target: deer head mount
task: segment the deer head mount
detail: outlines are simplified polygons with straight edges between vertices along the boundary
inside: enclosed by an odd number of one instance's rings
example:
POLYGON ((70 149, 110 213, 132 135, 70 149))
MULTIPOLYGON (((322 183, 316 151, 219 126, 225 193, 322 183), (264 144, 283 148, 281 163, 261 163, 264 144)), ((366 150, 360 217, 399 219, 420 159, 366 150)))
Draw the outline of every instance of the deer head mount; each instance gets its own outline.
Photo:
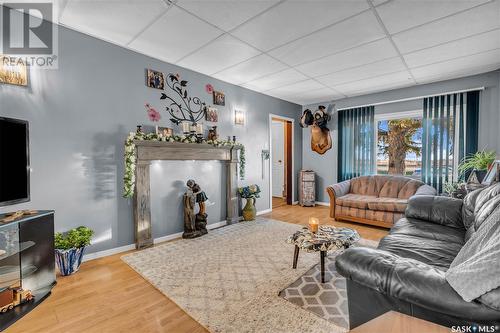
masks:
MULTIPOLYGON (((330 113, 326 110, 325 106, 320 105, 317 110, 313 112, 308 109, 305 110, 300 120, 300 126, 304 128, 311 127, 311 149, 319 154, 323 154, 327 151, 332 148, 332 141, 330 131, 327 126, 328 121, 330 121, 331 117, 330 113)), ((334 107, 332 105, 332 110, 334 107)))

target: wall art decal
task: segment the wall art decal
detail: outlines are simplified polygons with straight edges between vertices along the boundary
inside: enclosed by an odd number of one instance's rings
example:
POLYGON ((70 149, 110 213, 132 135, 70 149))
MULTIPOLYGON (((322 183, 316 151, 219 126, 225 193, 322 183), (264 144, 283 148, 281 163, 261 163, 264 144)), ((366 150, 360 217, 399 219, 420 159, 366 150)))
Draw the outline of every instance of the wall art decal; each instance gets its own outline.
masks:
POLYGON ((169 73, 166 82, 169 89, 169 94, 172 94, 173 98, 165 93, 161 93, 161 100, 165 100, 169 103, 166 109, 170 116, 170 120, 177 125, 184 121, 195 124, 205 116, 206 103, 201 101, 200 97, 190 97, 188 94, 187 85, 188 81, 182 80, 178 74, 176 75, 169 73))
POLYGON ((225 96, 223 92, 215 91, 213 91, 213 104, 223 106, 225 106, 225 96))
POLYGON ((212 85, 210 84, 206 84, 205 89, 206 92, 211 95, 212 94, 213 94, 214 89, 212 85))
POLYGON ((151 106, 149 103, 146 103, 145 106, 148 117, 150 121, 154 122, 158 122, 161 118, 161 114, 152 107, 151 106))
POLYGON ((158 89, 163 90, 165 86, 165 78, 163 73, 155 70, 147 69, 146 72, 146 85, 149 87, 158 89))
POLYGON ((205 116, 206 121, 211 122, 218 122, 218 117, 217 108, 213 107, 207 107, 206 110, 206 118, 205 116))
POLYGON ((15 85, 23 86, 27 86, 28 82, 27 73, 27 68, 25 64, 19 59, 11 57, 0 55, 0 83, 15 85))

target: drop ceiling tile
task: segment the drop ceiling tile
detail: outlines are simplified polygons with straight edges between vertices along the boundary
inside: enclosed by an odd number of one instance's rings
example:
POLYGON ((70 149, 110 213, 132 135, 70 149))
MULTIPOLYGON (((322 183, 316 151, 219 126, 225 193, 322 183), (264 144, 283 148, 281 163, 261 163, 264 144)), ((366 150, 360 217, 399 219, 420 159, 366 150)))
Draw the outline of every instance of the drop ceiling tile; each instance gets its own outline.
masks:
POLYGON ((297 66, 296 68, 305 74, 314 77, 343 70, 361 65, 370 63, 389 58, 398 56, 396 51, 388 39, 384 38, 355 48, 332 55, 307 63, 297 66))
POLYGON ((490 66, 500 66, 500 49, 496 49, 478 54, 468 56, 456 59, 449 60, 434 64, 411 69, 411 72, 418 81, 430 78, 447 78, 447 74, 459 73, 463 73, 463 75, 467 75, 468 71, 481 67, 490 66))
POLYGON ((419 84, 423 84, 435 82, 452 79, 461 78, 468 76, 494 71, 500 69, 500 62, 495 64, 485 65, 480 65, 476 67, 470 68, 466 68, 455 71, 437 74, 427 73, 427 75, 419 76, 418 79, 419 84))
POLYGON ((176 4, 203 19, 218 27, 223 30, 228 31, 232 29, 256 15, 264 11, 279 1, 277 0, 256 1, 240 0, 220 0, 216 1, 186 0, 178 0, 176 4))
POLYGON ((462 13, 403 32, 399 34, 393 35, 393 39, 402 53, 407 53, 469 36, 494 29, 500 28, 500 1, 495 1, 489 3, 462 13))
POLYGON ((410 86, 415 84, 409 75, 408 71, 401 71, 403 72, 394 73, 377 77, 344 84, 335 86, 334 88, 339 91, 349 96, 353 96, 372 93, 380 91, 388 90, 410 86))
POLYGON ((325 85, 332 87, 345 83, 366 79, 392 73, 404 71, 406 68, 400 58, 397 57, 365 65, 319 77, 316 79, 325 85))
POLYGON ((307 0, 309 1, 288 1, 284 2, 244 24, 236 29, 232 34, 264 51, 279 46, 317 30, 346 18, 369 8, 366 1, 348 1, 344 0, 328 1, 307 0))
POLYGON ((292 85, 268 91, 265 93, 272 96, 291 101, 302 105, 307 104, 314 102, 321 102, 343 97, 331 89, 327 88, 316 82, 312 80, 309 80, 301 82, 292 85))
POLYGON ((162 17, 149 27, 134 40, 128 46, 136 51, 173 63, 223 33, 222 31, 206 23, 178 8, 173 6, 162 17))
POLYGON ((430 48, 404 55, 405 60, 410 68, 430 64, 474 54, 495 49, 500 48, 500 29, 492 31, 461 40, 451 42, 430 48))
POLYGON ((289 69, 271 75, 248 82, 248 84, 264 91, 272 89, 277 88, 297 82, 302 81, 307 79, 307 77, 294 69, 289 69))
POLYGON ((84 0, 80 1, 68 1, 64 9, 61 14, 60 23, 71 28, 91 35, 106 40, 123 45, 127 44, 132 38, 149 24, 157 17, 168 8, 164 1, 160 0, 154 0, 142 2, 138 1, 130 1, 122 2, 107 0, 84 0))
POLYGON ((438 0, 428 1, 394 0, 386 3, 377 8, 378 13, 390 33, 396 33, 406 29, 432 21, 460 11, 465 10, 486 2, 490 0, 438 0))
POLYGON ((226 34, 208 44, 194 53, 179 61, 177 64, 184 67, 209 75, 220 71, 224 69, 242 62, 259 54, 260 52, 252 47, 242 42, 231 36, 226 34))
POLYGON ((269 54, 292 66, 309 62, 328 55, 332 54, 385 37, 385 35, 374 15, 370 12, 366 12, 352 18, 295 41, 284 46, 271 51, 269 54))
POLYGON ((238 84, 244 83, 264 76, 270 74, 278 72, 288 68, 287 66, 265 54, 262 54, 258 56, 236 65, 215 74, 214 77, 231 83, 238 84))

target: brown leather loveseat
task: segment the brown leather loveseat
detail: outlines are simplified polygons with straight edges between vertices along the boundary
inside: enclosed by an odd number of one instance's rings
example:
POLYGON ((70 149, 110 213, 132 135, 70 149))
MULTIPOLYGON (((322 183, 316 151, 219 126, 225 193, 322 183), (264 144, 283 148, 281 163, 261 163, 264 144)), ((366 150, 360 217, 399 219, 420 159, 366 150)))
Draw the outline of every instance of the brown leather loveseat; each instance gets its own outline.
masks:
POLYGON ((373 176, 363 176, 344 181, 327 187, 327 191, 330 197, 330 216, 336 219, 368 224, 390 228, 393 224, 403 216, 406 208, 408 199, 414 195, 436 195, 436 190, 432 187, 412 178, 400 176, 375 175, 373 176))

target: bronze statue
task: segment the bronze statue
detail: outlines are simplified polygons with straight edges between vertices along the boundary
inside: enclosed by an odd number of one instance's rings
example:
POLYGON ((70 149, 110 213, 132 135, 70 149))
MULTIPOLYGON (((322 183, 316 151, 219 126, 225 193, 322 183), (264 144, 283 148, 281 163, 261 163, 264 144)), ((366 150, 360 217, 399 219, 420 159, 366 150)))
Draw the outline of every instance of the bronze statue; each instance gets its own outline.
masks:
POLYGON ((184 231, 183 238, 195 238, 207 233, 208 233, 206 226, 208 216, 205 211, 205 203, 208 199, 205 193, 197 183, 191 179, 186 182, 188 189, 184 195, 184 231), (195 201, 199 206, 199 211, 195 216, 194 211, 195 201))

